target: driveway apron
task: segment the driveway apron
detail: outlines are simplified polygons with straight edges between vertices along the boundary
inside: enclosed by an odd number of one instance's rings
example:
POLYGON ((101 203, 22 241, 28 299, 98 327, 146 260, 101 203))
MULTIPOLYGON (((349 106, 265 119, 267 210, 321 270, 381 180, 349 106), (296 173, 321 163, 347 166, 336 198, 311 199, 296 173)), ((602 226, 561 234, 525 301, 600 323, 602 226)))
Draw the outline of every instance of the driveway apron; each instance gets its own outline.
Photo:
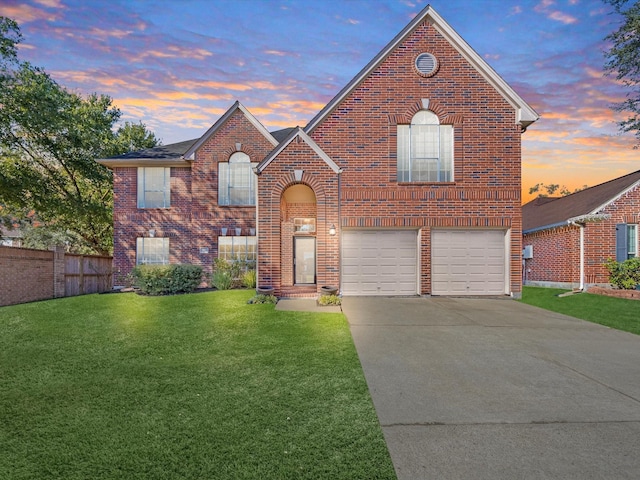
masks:
POLYGON ((511 300, 444 298, 405 298, 345 297, 343 305, 383 432, 399 479, 640 479, 640 337, 533 307, 511 300))

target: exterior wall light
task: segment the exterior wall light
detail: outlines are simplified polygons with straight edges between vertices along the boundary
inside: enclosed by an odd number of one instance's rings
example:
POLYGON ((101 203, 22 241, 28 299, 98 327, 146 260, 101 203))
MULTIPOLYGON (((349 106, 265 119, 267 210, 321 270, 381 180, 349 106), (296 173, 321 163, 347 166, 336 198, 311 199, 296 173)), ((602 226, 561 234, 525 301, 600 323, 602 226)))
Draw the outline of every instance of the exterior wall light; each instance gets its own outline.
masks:
POLYGON ((333 223, 329 229, 329 235, 334 236, 336 235, 336 228, 334 224, 333 223))

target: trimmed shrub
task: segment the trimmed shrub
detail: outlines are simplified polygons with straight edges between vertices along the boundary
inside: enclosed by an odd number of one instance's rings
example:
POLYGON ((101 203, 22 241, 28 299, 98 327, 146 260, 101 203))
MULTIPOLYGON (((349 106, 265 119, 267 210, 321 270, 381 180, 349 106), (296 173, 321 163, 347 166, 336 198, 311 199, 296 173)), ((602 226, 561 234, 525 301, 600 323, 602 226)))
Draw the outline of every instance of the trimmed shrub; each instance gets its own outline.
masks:
POLYGON ((341 305, 341 299, 339 296, 335 295, 321 295, 318 300, 318 304, 322 306, 337 305, 341 305))
POLYGON ((246 302, 249 304, 277 304, 278 300, 276 296, 272 295, 266 295, 258 294, 253 297, 246 302))
POLYGON ((621 289, 627 289, 625 290, 635 289, 637 285, 640 285, 640 257, 635 257, 622 262, 618 262, 611 259, 608 260, 605 265, 609 272, 609 280, 611 284, 621 289))
POLYGON ((134 285, 138 287, 142 293, 149 295, 163 295, 181 293, 191 293, 200 285, 203 275, 203 271, 201 266, 185 264, 175 264, 171 265, 140 265, 134 268, 132 274, 134 285))

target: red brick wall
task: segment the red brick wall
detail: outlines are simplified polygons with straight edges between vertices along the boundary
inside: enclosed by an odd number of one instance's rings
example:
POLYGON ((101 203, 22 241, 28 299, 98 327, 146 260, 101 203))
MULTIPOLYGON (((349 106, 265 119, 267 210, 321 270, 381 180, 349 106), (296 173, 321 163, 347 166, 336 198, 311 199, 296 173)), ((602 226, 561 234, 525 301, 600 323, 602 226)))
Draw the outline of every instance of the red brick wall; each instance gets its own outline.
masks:
POLYGON ((9 305, 53 298, 54 294, 54 251, 35 250, 0 246, 0 305, 9 305))
POLYGON ((261 174, 258 181, 260 204, 258 210, 258 286, 274 286, 278 295, 283 287, 293 284, 293 231, 292 214, 313 212, 294 204, 283 222, 283 213, 288 211, 282 196, 286 189, 292 185, 299 183, 305 184, 313 190, 316 197, 315 213, 316 223, 316 271, 318 288, 323 285, 339 285, 339 235, 331 236, 328 232, 330 225, 339 225, 338 216, 338 176, 306 143, 293 140, 283 151, 261 174), (293 167, 304 170, 301 182, 297 182, 294 176, 293 167))
MULTIPOLYGON (((534 245, 534 258, 527 261, 528 281, 568 283, 578 286, 580 281, 579 274, 580 250, 579 227, 568 226, 524 235, 523 245, 534 245)), ((610 258, 615 259, 616 255, 615 243, 616 223, 640 223, 640 188, 636 187, 605 208, 602 213, 610 215, 609 219, 586 223, 584 246, 585 251, 584 264, 585 284, 608 284, 608 273, 603 264, 610 258)))
POLYGON ((274 146, 246 119, 240 110, 236 110, 226 122, 198 150, 191 168, 171 167, 171 207, 167 209, 137 209, 137 168, 114 168, 114 255, 115 285, 124 284, 124 277, 135 265, 137 237, 147 237, 149 229, 155 229, 155 237, 170 237, 170 262, 175 263, 190 263, 204 266, 206 271, 211 271, 212 262, 217 256, 217 239, 223 227, 228 229, 227 235, 235 235, 235 229, 240 227, 242 235, 250 235, 251 229, 255 229, 255 207, 218 206, 218 188, 217 163, 227 161, 236 150, 236 143, 240 143, 240 151, 248 154, 252 162, 260 162, 274 146), (208 253, 201 253, 202 249, 208 249, 208 253))
POLYGON ((423 227, 421 261, 421 294, 430 293, 430 226, 466 227, 503 227, 511 230, 511 291, 517 294, 521 289, 521 218, 520 197, 521 175, 521 128, 516 124, 514 110, 487 82, 428 22, 424 22, 351 92, 310 135, 344 171, 342 175, 341 202, 341 227, 374 227, 378 228, 423 227), (406 124, 422 106, 422 99, 429 99, 429 108, 437 114, 442 124, 454 124, 454 182, 438 184, 399 184, 396 180, 396 124, 406 124), (432 53, 439 59, 440 67, 436 75, 425 79, 414 72, 414 59, 422 52, 432 53))
POLYGON ((525 261, 525 277, 528 282, 544 282, 572 284, 576 288, 580 283, 579 234, 579 227, 565 226, 549 230, 545 230, 524 236, 523 246, 533 245, 533 258, 525 261))

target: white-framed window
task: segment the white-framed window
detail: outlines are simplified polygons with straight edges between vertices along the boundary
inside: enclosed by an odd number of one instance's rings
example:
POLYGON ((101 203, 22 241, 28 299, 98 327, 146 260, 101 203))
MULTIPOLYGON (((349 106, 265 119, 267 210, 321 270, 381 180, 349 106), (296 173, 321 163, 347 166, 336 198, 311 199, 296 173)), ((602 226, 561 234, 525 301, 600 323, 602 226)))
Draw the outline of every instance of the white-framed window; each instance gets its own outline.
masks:
POLYGON ((453 125, 441 125, 436 114, 428 110, 421 110, 414 115, 410 125, 397 125, 397 182, 453 182, 453 125))
POLYGON ((253 170, 257 163, 252 163, 248 155, 242 152, 236 152, 230 157, 228 162, 220 162, 218 165, 219 185, 218 190, 218 201, 219 205, 236 205, 240 206, 249 205, 255 205, 255 197, 257 177, 253 170))
POLYGON ((314 233, 316 230, 316 218, 294 218, 294 231, 298 233, 314 233))
POLYGON ((638 256, 638 224, 627 224, 627 258, 633 258, 638 256))
POLYGON ((257 257, 257 236, 222 236, 218 238, 218 257, 230 261, 256 261, 257 257))
POLYGON ((169 238, 138 237, 136 243, 136 264, 169 264, 169 238))
POLYGON ((137 174, 137 208, 170 208, 170 167, 138 167, 137 174))

